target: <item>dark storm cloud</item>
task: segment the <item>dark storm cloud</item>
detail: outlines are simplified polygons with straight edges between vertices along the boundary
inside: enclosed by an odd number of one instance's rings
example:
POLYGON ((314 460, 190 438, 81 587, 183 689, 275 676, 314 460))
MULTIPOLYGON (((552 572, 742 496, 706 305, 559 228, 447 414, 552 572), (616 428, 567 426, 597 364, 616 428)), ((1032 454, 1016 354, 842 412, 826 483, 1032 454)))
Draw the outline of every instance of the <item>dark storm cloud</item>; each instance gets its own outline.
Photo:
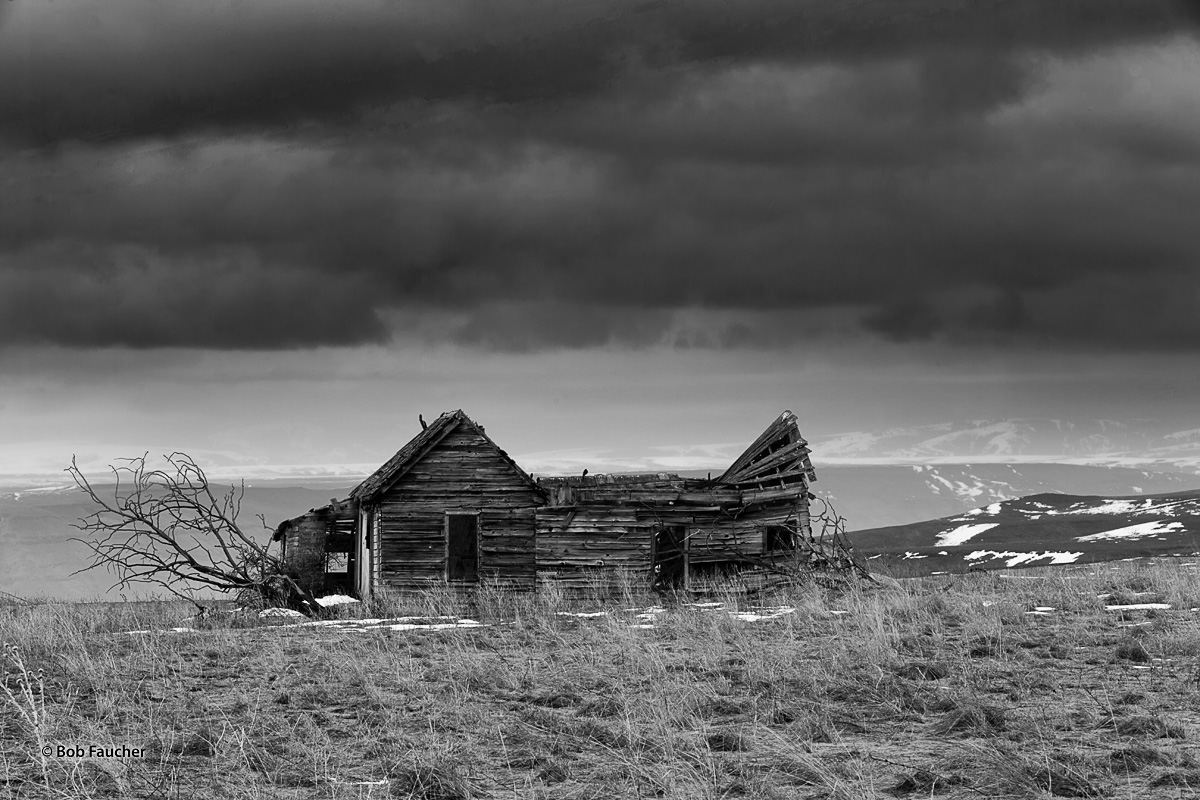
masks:
MULTIPOLYGON (((353 0, 337 3, 156 3, 148 1, 34 3, 0 18, 0 108, 0 135, 20 144, 44 144, 73 139, 95 141, 204 132, 290 129, 310 122, 353 124, 364 109, 406 101, 475 100, 506 103, 555 102, 590 94, 649 72, 751 60, 807 62, 889 57, 951 45, 960 52, 1086 48, 1114 41, 1132 41, 1186 28, 1195 21, 1195 0, 1091 0, 1087 2, 918 0, 860 3, 807 0, 628 2, 609 0, 566 4, 544 0, 424 3, 353 0)), ((931 99, 944 104, 983 103, 1011 92, 1022 80, 1003 59, 951 59, 929 62, 931 99)))
POLYGON ((336 291, 314 292, 326 276, 307 275, 303 270, 279 270, 247 262, 245 254, 234 252, 198 252, 185 259, 165 259, 152 251, 130 248, 108 250, 63 246, 49 252, 36 250, 22 254, 20 270, 0 270, 0 341, 88 346, 116 344, 135 347, 272 348, 346 344, 385 339, 385 332, 374 314, 363 314, 357 298, 363 287, 342 283, 336 291))
POLYGON ((1200 191, 1192 59, 1165 65, 1155 47, 1194 48, 1170 36, 1190 29, 1186 4, 1144 1, 944 3, 914 0, 883 5, 810 2, 607 4, 518 3, 203 5, 97 4, 78 19, 63 2, 0 20, 0 71, 21 76, 0 86, 0 134, 15 148, 0 156, 0 341, 96 345, 276 348, 378 341, 392 335, 506 350, 593 346, 770 347, 861 331, 897 341, 1010 342, 1153 348, 1200 347, 1200 330, 1180 308, 1196 299, 1200 241, 1193 224, 1200 191))

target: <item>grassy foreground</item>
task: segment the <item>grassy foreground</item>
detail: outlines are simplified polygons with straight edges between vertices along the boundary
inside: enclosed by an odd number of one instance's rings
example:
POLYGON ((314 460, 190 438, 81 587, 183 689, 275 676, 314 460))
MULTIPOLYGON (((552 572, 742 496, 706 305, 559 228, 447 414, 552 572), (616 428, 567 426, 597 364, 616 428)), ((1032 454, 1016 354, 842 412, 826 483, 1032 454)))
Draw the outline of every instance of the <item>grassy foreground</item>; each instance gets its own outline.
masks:
POLYGON ((468 615, 485 626, 436 631, 274 626, 229 615, 204 630, 126 634, 188 625, 182 604, 0 607, 1 664, 8 693, 0 693, 0 797, 270 798, 695 798, 1050 797, 1176 798, 1200 796, 1200 612, 1200 575, 1179 563, 1146 566, 1098 564, 1069 571, 1040 570, 919 579, 893 587, 836 594, 805 588, 758 600, 724 596, 725 609, 702 608, 621 588, 609 599, 484 592, 473 601, 447 593, 385 598, 345 613, 367 617, 468 615), (42 758, 38 751, 60 745, 139 748, 135 757, 42 758), (728 611, 787 605, 794 612, 747 623, 728 611), (1171 610, 1104 610, 1121 602, 1169 602, 1171 610), (637 615, 659 604, 663 613, 637 615))

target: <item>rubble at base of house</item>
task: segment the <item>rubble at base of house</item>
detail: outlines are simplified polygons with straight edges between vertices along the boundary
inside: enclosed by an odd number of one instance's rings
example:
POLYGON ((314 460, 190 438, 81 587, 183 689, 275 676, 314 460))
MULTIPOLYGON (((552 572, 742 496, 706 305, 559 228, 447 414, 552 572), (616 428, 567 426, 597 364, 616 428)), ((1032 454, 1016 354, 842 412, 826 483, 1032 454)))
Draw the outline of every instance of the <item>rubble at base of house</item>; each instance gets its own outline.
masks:
POLYGON ((473 586, 482 582, 526 589, 552 582, 571 587, 591 587, 617 574, 641 576, 655 588, 697 590, 710 581, 735 578, 750 591, 793 580, 839 581, 868 575, 863 564, 854 557, 835 522, 823 517, 814 534, 809 485, 817 479, 793 414, 784 411, 720 478, 705 480, 658 474, 533 478, 520 469, 462 410, 442 414, 344 499, 279 524, 274 539, 282 543, 285 560, 306 588, 316 593, 346 592, 365 596, 380 588, 407 589, 433 585, 473 586))

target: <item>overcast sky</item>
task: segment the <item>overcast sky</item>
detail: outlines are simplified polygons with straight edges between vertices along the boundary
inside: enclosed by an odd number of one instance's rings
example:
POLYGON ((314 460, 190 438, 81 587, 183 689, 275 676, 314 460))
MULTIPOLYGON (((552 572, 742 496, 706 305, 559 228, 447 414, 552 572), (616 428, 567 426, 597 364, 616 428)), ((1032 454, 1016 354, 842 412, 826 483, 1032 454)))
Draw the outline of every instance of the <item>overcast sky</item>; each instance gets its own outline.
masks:
POLYGON ((0 474, 59 469, 73 452, 97 462, 150 449, 187 449, 222 465, 379 463, 419 429, 415 416, 463 407, 514 455, 549 464, 549 451, 667 453, 720 462, 788 407, 809 436, 981 417, 1152 419, 1182 429, 1200 426, 1200 3, 1182 0, 663 0, 373 0, 304 1, 11 0, 0 5, 0 474))

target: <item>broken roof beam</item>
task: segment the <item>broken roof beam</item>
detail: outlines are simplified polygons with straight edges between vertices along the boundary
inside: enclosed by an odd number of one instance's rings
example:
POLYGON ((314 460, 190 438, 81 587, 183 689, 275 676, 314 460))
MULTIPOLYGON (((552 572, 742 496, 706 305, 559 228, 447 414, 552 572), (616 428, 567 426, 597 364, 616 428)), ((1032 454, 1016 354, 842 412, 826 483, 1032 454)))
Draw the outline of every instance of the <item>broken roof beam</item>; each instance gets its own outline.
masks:
MULTIPOLYGON (((778 459, 787 457, 783 453, 798 453, 807 447, 807 443, 800 434, 795 415, 786 410, 756 439, 718 480, 722 483, 744 483, 749 476, 755 473, 765 464, 775 464, 778 459)), ((815 480, 815 474, 807 457, 807 453, 802 453, 799 457, 809 480, 815 480)))
POLYGON ((807 456, 811 453, 805 442, 801 440, 740 471, 737 477, 741 480, 753 479, 759 476, 774 477, 769 473, 786 471, 792 467, 801 467, 806 471, 811 472, 812 468, 807 456))
POLYGON ((803 468, 795 470, 731 481, 730 485, 739 487, 762 488, 774 488, 781 484, 789 487, 802 488, 807 485, 810 476, 809 470, 803 468))

